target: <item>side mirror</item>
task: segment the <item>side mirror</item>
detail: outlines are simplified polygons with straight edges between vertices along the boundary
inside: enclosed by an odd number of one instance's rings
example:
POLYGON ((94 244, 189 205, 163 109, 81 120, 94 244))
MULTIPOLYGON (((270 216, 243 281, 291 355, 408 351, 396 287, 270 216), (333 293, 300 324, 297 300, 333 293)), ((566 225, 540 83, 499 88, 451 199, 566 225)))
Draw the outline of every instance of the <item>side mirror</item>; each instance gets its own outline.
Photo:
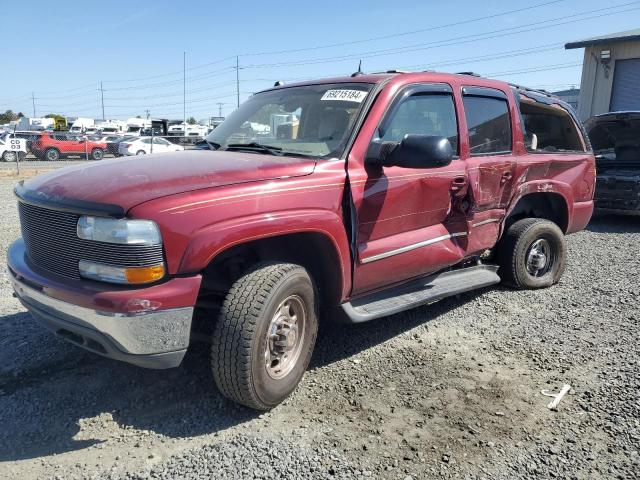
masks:
POLYGON ((431 168, 442 167, 450 164, 453 158, 453 149, 449 141, 446 137, 417 134, 407 134, 401 142, 389 142, 373 141, 367 152, 366 163, 370 165, 375 165, 384 167, 395 166, 406 168, 431 168))

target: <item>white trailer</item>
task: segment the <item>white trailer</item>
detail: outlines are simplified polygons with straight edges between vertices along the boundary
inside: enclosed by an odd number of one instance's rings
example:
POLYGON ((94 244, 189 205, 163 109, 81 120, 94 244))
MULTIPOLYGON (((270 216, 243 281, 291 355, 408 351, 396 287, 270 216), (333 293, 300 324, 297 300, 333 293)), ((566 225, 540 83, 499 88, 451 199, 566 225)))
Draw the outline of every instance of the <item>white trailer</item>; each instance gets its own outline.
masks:
POLYGON ((126 131, 127 135, 131 135, 136 136, 140 135, 140 131, 147 128, 151 128, 152 124, 150 120, 139 118, 131 118, 126 121, 127 127, 126 131))
POLYGON ((18 122, 17 126, 17 130, 24 131, 41 131, 49 129, 53 129, 55 124, 54 119, 50 118, 39 118, 21 117, 18 122))
POLYGON ((79 117, 74 121, 69 130, 70 133, 83 133, 90 127, 94 126, 96 120, 88 118, 83 118, 79 117))

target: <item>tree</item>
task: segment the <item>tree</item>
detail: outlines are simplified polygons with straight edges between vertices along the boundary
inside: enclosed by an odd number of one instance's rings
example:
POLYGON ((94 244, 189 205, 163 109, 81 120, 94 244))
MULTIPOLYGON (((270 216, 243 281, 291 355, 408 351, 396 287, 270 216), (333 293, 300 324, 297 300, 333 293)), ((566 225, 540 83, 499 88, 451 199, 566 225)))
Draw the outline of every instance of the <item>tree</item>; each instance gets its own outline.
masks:
POLYGON ((66 121, 66 119, 63 115, 51 113, 47 115, 46 114, 45 118, 51 118, 56 119, 62 121, 66 121))
POLYGON ((192 116, 187 119, 187 124, 194 125, 197 123, 197 120, 192 116))
POLYGON ((0 114, 0 124, 5 124, 18 119, 18 116, 11 110, 6 110, 5 113, 0 114))

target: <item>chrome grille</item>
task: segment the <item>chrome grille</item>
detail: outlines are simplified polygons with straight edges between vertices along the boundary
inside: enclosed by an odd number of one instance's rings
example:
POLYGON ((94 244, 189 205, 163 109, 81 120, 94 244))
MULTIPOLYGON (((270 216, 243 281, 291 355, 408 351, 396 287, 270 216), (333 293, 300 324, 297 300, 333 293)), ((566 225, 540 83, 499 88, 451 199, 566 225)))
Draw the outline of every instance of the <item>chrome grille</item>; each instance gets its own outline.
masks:
POLYGON ((80 239, 77 235, 77 222, 80 215, 53 210, 31 205, 23 202, 18 202, 22 234, 26 247, 28 257, 35 265, 57 274, 73 278, 79 278, 78 264, 81 259, 117 266, 130 267, 139 267, 157 265, 163 261, 162 245, 152 246, 111 244, 80 239))

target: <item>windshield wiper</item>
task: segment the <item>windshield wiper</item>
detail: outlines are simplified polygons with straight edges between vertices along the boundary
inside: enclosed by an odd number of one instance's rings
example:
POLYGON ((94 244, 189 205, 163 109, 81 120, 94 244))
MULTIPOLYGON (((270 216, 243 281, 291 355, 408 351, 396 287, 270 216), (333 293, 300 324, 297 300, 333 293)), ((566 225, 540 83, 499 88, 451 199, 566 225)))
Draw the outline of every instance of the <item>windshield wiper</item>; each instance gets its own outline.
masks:
POLYGON ((216 150, 220 149, 221 145, 219 143, 210 141, 209 140, 205 140, 205 141, 208 145, 210 149, 215 150, 216 150))
POLYGON ((273 155, 282 156, 282 147, 272 146, 266 145, 255 142, 251 142, 249 143, 238 143, 228 144, 224 150, 240 150, 257 151, 267 153, 273 155))

